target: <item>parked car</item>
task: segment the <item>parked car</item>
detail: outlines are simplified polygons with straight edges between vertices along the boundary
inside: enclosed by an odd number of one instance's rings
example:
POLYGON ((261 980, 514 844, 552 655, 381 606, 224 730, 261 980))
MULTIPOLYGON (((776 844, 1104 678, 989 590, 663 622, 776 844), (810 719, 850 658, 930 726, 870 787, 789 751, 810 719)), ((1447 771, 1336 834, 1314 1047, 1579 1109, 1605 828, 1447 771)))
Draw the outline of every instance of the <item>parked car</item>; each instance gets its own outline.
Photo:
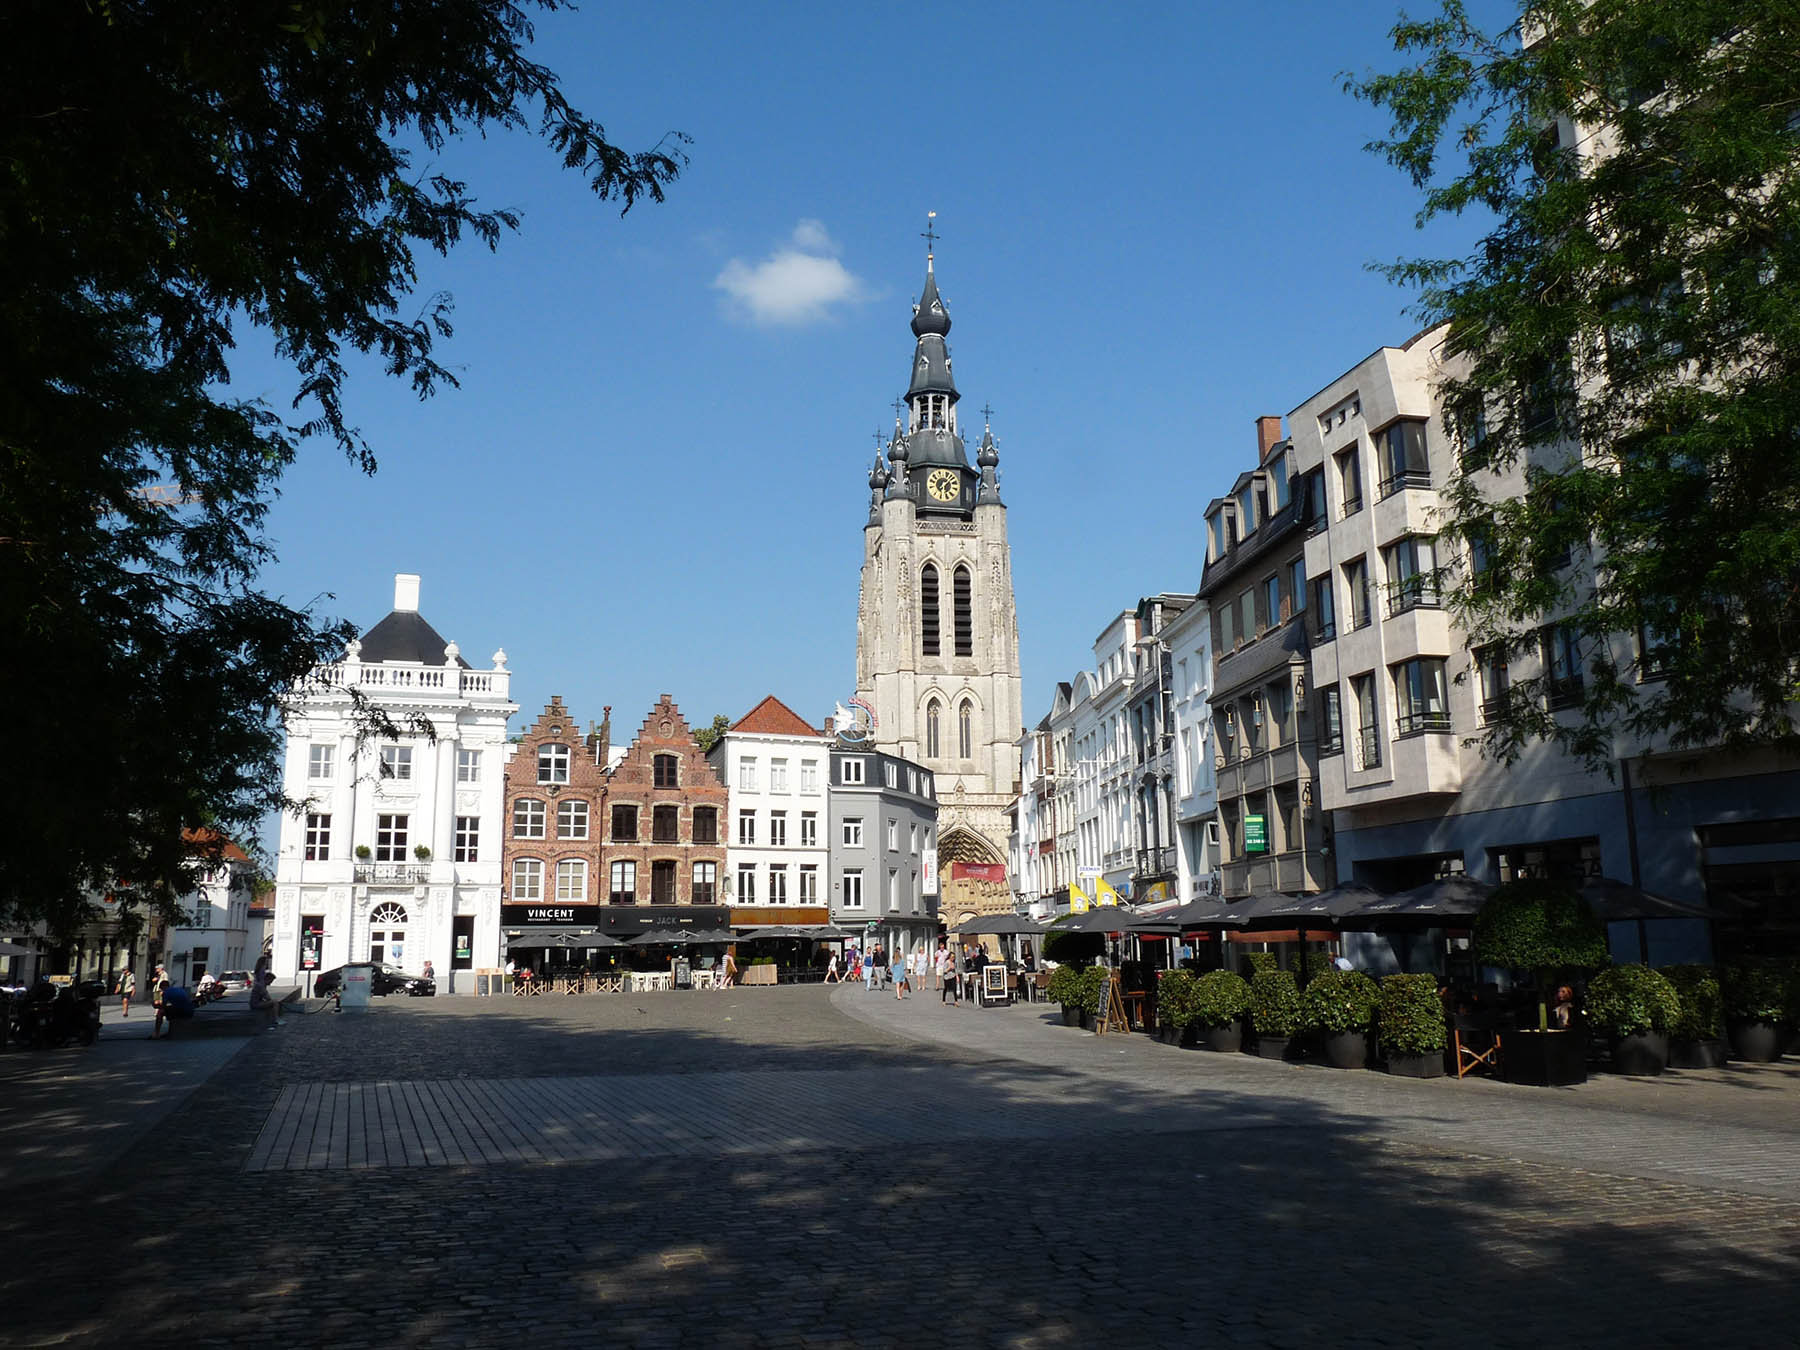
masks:
POLYGON ((247 990, 251 987, 251 977, 249 972, 243 971, 228 971, 218 975, 218 982, 226 992, 237 992, 247 990))
MULTIPOLYGON (((434 979, 420 975, 411 975, 384 963, 374 963, 372 968, 371 994, 383 996, 393 993, 404 993, 410 996, 433 996, 436 991, 434 979)), ((329 996, 338 992, 342 982, 342 966, 322 972, 315 977, 313 990, 314 996, 329 996)))

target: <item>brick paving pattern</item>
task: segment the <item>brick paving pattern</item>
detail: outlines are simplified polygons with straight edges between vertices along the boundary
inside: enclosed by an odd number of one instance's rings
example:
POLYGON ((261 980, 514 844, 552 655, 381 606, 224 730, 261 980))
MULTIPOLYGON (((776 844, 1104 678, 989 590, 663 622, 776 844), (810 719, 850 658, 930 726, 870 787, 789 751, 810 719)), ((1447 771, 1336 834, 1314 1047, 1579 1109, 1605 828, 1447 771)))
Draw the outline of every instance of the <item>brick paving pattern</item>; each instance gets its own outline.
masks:
MULTIPOLYGON (((0 1345, 766 1346, 1365 1345, 1799 1345, 1793 1291, 1800 1268, 1800 1205, 1786 1191, 1800 1092, 1790 1076, 1590 1086, 1565 1095, 1475 1083, 1416 1083, 1213 1056, 1052 1027, 1032 1008, 976 1013, 846 991, 776 989, 515 1002, 446 999, 384 1004, 363 1015, 312 1015, 252 1038, 181 1105, 116 1151, 60 1178, 0 1186, 0 1345), (386 1095, 429 1122, 444 1159, 410 1166, 373 1166, 350 1166, 353 1136, 369 1162, 386 1095), (311 1097, 307 1162, 342 1145, 343 1166, 268 1169, 278 1123, 311 1097), (1702 1159, 1725 1130, 1734 1159, 1678 1180, 1631 1141, 1702 1159), (580 1157, 577 1121, 617 1156, 580 1157), (519 1156, 486 1158, 475 1127, 519 1156), (452 1162, 446 1140, 484 1162, 452 1162)), ((9 1111, 30 1112, 32 1094, 9 1093, 9 1111)))

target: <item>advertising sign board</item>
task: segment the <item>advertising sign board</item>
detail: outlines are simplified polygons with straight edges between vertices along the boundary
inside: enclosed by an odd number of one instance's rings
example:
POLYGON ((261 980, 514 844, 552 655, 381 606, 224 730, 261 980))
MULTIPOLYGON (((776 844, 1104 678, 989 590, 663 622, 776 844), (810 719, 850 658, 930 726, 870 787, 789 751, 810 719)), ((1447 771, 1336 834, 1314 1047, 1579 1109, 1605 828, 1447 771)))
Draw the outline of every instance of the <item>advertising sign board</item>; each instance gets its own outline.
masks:
POLYGON ((1245 817, 1245 853, 1264 853, 1268 852, 1266 818, 1263 814, 1247 813, 1245 817))

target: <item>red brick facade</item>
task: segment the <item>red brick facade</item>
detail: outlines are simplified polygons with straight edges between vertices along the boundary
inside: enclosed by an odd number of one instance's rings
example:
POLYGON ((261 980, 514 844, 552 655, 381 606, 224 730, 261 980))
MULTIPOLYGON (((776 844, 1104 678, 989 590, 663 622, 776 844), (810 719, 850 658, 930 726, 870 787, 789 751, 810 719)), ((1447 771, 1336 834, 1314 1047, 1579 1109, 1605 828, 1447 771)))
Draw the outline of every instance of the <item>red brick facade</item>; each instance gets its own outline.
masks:
POLYGON ((725 821, 728 795, 671 697, 665 693, 654 706, 626 754, 608 780, 605 859, 608 875, 599 897, 608 901, 613 863, 632 862, 634 904, 722 904, 725 861, 725 821), (620 807, 635 808, 636 839, 615 838, 614 825, 620 807), (701 893, 696 899, 696 865, 702 870, 701 893))
POLYGON ((503 869, 503 904, 596 904, 605 900, 603 853, 606 779, 602 765, 574 719, 558 697, 554 697, 535 724, 522 736, 504 770, 503 869), (586 876, 578 897, 566 893, 574 879, 563 869, 563 894, 559 894, 559 863, 584 861, 586 876), (540 869, 514 867, 517 861, 541 863, 540 869))

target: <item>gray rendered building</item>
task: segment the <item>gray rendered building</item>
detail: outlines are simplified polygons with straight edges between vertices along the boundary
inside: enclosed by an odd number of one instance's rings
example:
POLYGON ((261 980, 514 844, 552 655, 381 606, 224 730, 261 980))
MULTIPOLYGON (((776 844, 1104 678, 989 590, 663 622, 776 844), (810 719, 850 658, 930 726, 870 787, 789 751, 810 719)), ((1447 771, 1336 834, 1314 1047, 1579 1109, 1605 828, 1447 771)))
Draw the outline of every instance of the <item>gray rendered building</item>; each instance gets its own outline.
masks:
POLYGON ((862 946, 878 940, 888 953, 903 957, 919 947, 931 948, 938 932, 939 888, 936 863, 938 812, 933 772, 905 759, 873 751, 836 747, 830 753, 829 832, 830 909, 834 922, 857 933, 862 946))

